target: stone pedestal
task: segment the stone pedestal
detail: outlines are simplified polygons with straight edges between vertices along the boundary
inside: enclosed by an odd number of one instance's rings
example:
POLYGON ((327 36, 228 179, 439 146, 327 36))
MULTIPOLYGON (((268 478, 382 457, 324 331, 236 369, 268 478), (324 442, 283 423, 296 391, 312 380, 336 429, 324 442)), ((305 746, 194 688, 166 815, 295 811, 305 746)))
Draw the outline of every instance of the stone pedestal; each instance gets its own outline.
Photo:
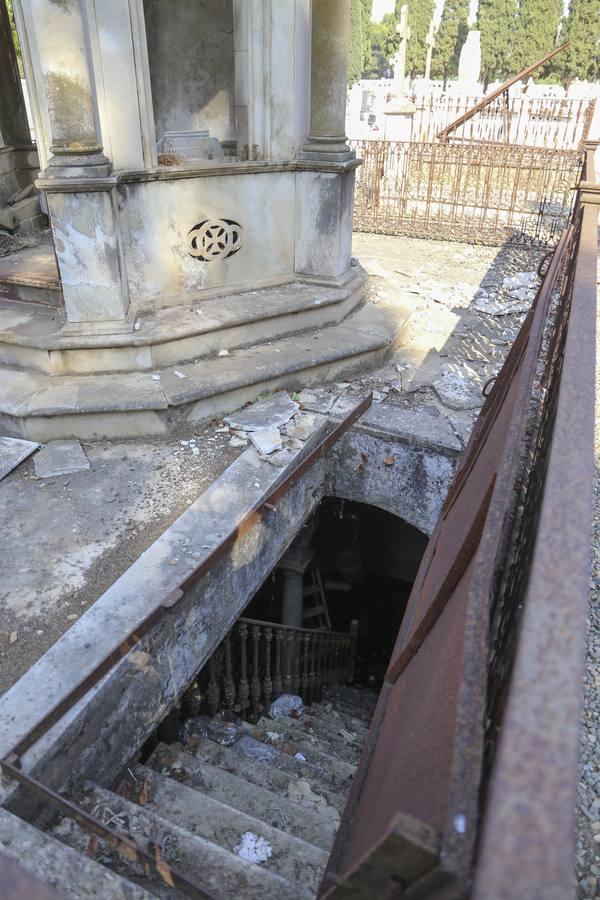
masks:
POLYGON ((296 174, 296 274, 318 278, 338 279, 350 268, 351 260, 353 199, 356 163, 352 163, 336 172, 302 171, 296 174))
POLYGON ((413 120, 416 108, 412 102, 405 98, 393 101, 384 112, 385 117, 384 134, 385 139, 389 141, 411 141, 412 133, 413 120))
POLYGON ((118 237, 119 230, 115 187, 111 181, 93 185, 93 189, 82 192, 64 189, 54 179, 37 183, 47 191, 47 199, 59 268, 68 323, 72 323, 71 332, 85 331, 105 330, 106 325, 124 323, 129 307, 120 243, 118 237))

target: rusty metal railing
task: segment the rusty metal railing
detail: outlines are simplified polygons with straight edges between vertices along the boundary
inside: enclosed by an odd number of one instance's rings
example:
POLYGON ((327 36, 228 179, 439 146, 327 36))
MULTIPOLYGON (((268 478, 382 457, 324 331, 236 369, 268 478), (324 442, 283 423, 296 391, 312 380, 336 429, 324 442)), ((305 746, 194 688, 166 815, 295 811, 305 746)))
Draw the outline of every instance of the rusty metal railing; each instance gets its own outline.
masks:
POLYGON ((415 896, 448 900, 473 894, 477 900, 511 900, 516 897, 564 898, 571 895, 583 648, 588 595, 593 459, 595 309, 599 186, 590 181, 590 151, 574 217, 555 249, 533 306, 491 390, 459 466, 439 520, 421 564, 321 890, 326 897, 387 896, 392 886, 415 896))
POLYGON ((225 709, 234 712, 242 718, 256 721, 269 706, 272 699, 283 693, 299 694, 306 704, 320 701, 323 689, 327 686, 353 680, 358 622, 353 622, 349 633, 300 628, 242 617, 236 623, 212 656, 197 682, 206 684, 207 705, 212 716, 225 709))
POLYGON ((557 242, 571 215, 574 189, 581 174, 582 154, 579 150, 503 145, 483 142, 447 143, 361 140, 350 142, 363 163, 357 170, 354 215, 354 229, 360 231, 438 239, 467 241, 495 245, 508 241, 529 244, 552 246, 557 242))

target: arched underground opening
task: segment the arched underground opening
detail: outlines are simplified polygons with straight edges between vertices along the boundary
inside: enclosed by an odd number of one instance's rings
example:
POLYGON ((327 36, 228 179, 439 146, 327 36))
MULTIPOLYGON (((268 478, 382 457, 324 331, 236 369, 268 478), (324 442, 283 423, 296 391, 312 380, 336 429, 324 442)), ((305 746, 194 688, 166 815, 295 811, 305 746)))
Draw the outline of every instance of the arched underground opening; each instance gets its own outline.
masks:
POLYGON ((343 694, 348 688, 364 690, 373 704, 382 683, 428 537, 416 528, 386 510, 361 502, 326 496, 297 535, 265 581, 251 599, 239 619, 194 680, 177 707, 163 721, 144 747, 142 759, 148 758, 160 742, 170 743, 208 737, 224 742, 239 736, 237 721, 259 723, 273 715, 279 696, 293 696, 309 708, 343 694))

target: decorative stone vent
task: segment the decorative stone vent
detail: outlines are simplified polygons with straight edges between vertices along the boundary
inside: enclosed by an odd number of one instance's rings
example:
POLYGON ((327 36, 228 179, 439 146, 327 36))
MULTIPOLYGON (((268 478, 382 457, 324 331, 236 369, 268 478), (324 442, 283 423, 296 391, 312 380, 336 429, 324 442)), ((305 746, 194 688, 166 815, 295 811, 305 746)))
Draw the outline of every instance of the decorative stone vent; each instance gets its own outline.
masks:
POLYGON ((221 219, 204 220, 189 231, 190 256, 206 261, 229 258, 241 248, 241 225, 233 220, 221 219))

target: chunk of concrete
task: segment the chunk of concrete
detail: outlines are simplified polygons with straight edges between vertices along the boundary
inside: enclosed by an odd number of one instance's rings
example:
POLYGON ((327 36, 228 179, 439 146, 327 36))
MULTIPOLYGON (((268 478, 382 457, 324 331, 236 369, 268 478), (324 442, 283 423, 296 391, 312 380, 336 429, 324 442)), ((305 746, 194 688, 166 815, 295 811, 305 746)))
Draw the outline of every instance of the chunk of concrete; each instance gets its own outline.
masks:
POLYGON ((0 437, 0 480, 7 475, 40 446, 38 443, 25 440, 6 437, 0 437))
POLYGON ((277 427, 265 428, 249 432, 249 436, 253 444, 259 453, 263 455, 267 455, 282 448, 282 437, 277 427))
POLYGON ((286 423, 295 415, 299 408, 299 404, 294 401, 285 391, 281 391, 255 403, 248 407, 226 418, 225 421, 233 427, 251 432, 259 430, 276 428, 286 423))
POLYGON ((56 477, 90 469, 90 464, 79 442, 75 440, 59 440, 49 442, 39 452, 34 459, 35 470, 38 478, 56 477))
POLYGON ((481 407, 484 401, 480 386, 475 382, 454 373, 445 373, 442 378, 432 384, 434 389, 443 404, 452 409, 473 409, 481 407))

